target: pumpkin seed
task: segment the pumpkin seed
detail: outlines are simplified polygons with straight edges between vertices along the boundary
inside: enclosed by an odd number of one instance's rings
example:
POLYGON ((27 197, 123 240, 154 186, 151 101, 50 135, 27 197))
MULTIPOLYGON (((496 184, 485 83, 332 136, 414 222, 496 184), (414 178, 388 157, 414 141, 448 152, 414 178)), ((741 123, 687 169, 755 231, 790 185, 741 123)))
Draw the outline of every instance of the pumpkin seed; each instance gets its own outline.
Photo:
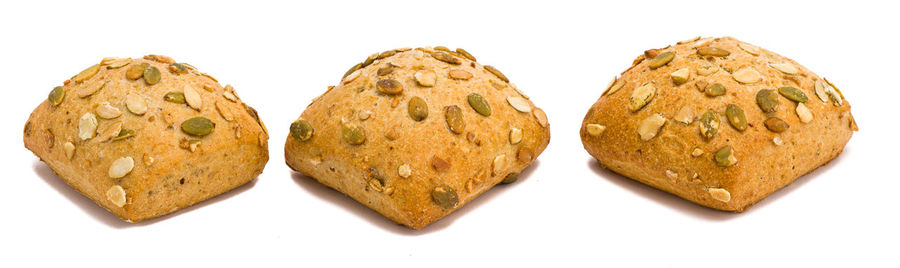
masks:
POLYGON ((475 57, 465 50, 461 48, 457 48, 456 51, 459 54, 468 59, 472 61, 477 61, 475 57))
POLYGON ((183 92, 169 92, 164 96, 164 100, 169 102, 181 104, 185 104, 186 103, 185 96, 183 92))
POLYGON ((58 106, 63 100, 66 94, 65 89, 61 86, 57 86, 49 93, 48 98, 49 103, 53 106, 58 106))
POLYGON ((805 123, 809 123, 813 118, 813 115, 809 109, 802 103, 798 103, 797 107, 796 108, 796 112, 801 122, 805 123))
POLYGON ((402 93, 403 87, 401 83, 396 80, 392 79, 384 79, 380 80, 376 83, 376 87, 381 93, 389 95, 394 95, 402 93))
POLYGON ((99 72, 100 68, 100 64, 96 64, 87 68, 72 78, 72 81, 76 83, 80 83, 88 79, 89 79, 99 72))
POLYGON ((463 118, 462 110, 456 105, 452 105, 444 108, 445 115, 445 119, 448 126, 451 131, 456 134, 460 134, 464 132, 466 124, 463 118))
POLYGON ((734 80, 744 84, 751 84, 759 82, 762 78, 762 76, 759 72, 754 69, 749 67, 739 69, 732 74, 734 80))
POLYGON ((521 97, 513 96, 511 97, 507 97, 507 100, 510 105, 517 111, 527 113, 532 111, 532 109, 530 103, 525 99, 521 97))
POLYGON ((201 137, 209 134, 214 130, 215 124, 210 120, 201 116, 197 116, 199 117, 194 117, 187 120, 182 123, 181 126, 182 131, 190 135, 195 136, 201 137))
POLYGON ((799 71, 794 65, 788 62, 783 62, 785 63, 777 63, 769 64, 769 66, 786 74, 797 74, 799 71))
POLYGON ((342 80, 351 74, 358 70, 362 68, 362 63, 358 63, 350 68, 342 77, 342 80))
POLYGON ((675 84, 682 84, 688 81, 688 80, 690 76, 690 69, 688 68, 681 68, 670 74, 670 76, 675 84))
POLYGON ((730 145, 726 145, 715 152, 714 157, 717 165, 724 167, 730 166, 736 163, 737 161, 736 157, 734 156, 732 147, 730 145))
POLYGON ((478 113, 484 116, 489 116, 493 113, 490 105, 485 98, 480 95, 476 93, 470 93, 467 98, 468 102, 473 109, 478 113))
POLYGON ((463 62, 460 59, 453 56, 447 53, 439 51, 436 51, 431 53, 432 57, 433 57, 438 60, 451 64, 455 65, 459 65, 463 62))
POLYGON ((638 128, 638 133, 643 141, 647 141, 653 138, 658 134, 659 130, 666 122, 666 118, 661 115, 657 113, 650 116, 644 119, 640 124, 638 128))
POLYGON ((134 93, 128 93, 125 100, 126 107, 130 112, 136 115, 142 115, 146 113, 148 109, 146 100, 141 95, 134 93))
POLYGON ((379 54, 380 53, 374 53, 367 57, 365 61, 361 63, 359 68, 364 68, 366 67, 375 61, 379 54))
POLYGON ((763 89, 758 92, 756 96, 756 100, 759 107, 766 113, 770 113, 775 112, 776 108, 779 104, 778 98, 775 94, 774 90, 767 89, 763 89))
POLYGON ((462 80, 467 80, 473 77, 474 76, 470 73, 464 70, 460 69, 453 69, 449 71, 448 76, 453 79, 462 80))
POLYGON ((708 96, 712 97, 724 95, 726 93, 726 89, 723 85, 719 83, 715 83, 705 89, 705 94, 708 96))
POLYGON ((383 59, 389 57, 390 57, 396 54, 397 52, 392 50, 388 50, 381 53, 375 58, 378 59, 383 59))
POLYGON ((770 117, 764 121, 764 126, 771 131, 776 133, 780 133, 785 131, 789 128, 789 124, 788 124, 783 120, 777 117, 770 117))
POLYGON ((665 65, 674 59, 675 55, 675 53, 670 51, 671 52, 664 52, 659 54, 652 59, 649 64, 650 69, 655 69, 661 67, 665 65))
POLYGON ((169 65, 169 70, 174 73, 179 74, 183 74, 188 72, 188 69, 183 64, 179 63, 173 63, 169 65))
POLYGON ((726 116, 730 124, 736 129, 740 131, 745 131, 748 125, 744 111, 738 106, 734 104, 728 104, 726 108, 726 116))
POLYGON ((121 178, 125 176, 131 172, 134 166, 134 161, 132 157, 128 156, 129 157, 123 157, 119 158, 112 163, 108 171, 108 176, 114 179, 121 178))
POLYGON ((161 79, 161 74, 159 70, 155 67, 151 66, 144 70, 143 76, 144 80, 147 84, 152 85, 157 84, 161 79))
POLYGON ((441 51, 450 52, 452 51, 448 48, 444 46, 435 46, 433 49, 437 51, 441 51))
POLYGON ((509 79, 501 72, 496 68, 492 66, 488 65, 484 65, 483 68, 489 72, 493 74, 503 81, 509 83, 509 79))
POLYGON ((309 122, 305 120, 300 119, 290 124, 290 133, 293 138, 299 141, 304 141, 309 140, 313 136, 314 132, 313 128, 309 122))
POLYGON ((408 103, 408 113, 410 117, 415 121, 421 121, 427 118, 428 114, 428 110, 427 103, 421 97, 415 96, 410 99, 408 103))
POLYGON ((834 103, 837 106, 842 106, 843 101, 843 97, 841 93, 838 88, 831 83, 826 79, 822 78, 828 86, 826 87, 825 91, 829 97, 834 103))
POLYGON ((500 182, 503 184, 508 184, 516 182, 518 179, 518 177, 519 173, 510 173, 506 175, 506 177, 500 182))
POLYGON ((632 112, 636 112, 645 106, 655 97, 656 91, 655 85, 649 82, 634 89, 633 93, 629 100, 629 110, 632 112))
POLYGON ((364 129, 358 126, 346 125, 342 125, 342 136, 343 140, 349 144, 354 145, 359 145, 364 143, 366 139, 366 134, 364 129))
POLYGON ((134 130, 126 129, 121 129, 117 135, 110 140, 115 141, 126 139, 134 136, 135 136, 136 132, 134 130))
POLYGON ((444 209, 451 209, 455 207, 459 201, 459 197, 454 189, 448 186, 442 185, 434 188, 431 193, 432 199, 438 206, 444 209))
POLYGON ((391 65, 387 65, 387 66, 380 68, 376 71, 377 76, 384 76, 389 74, 393 72, 393 68, 391 65))
POLYGON ((81 140, 85 140, 93 138, 95 136, 98 125, 98 122, 96 117, 93 113, 89 112, 82 115, 79 120, 79 137, 81 140))
POLYGON ((720 120, 718 116, 714 111, 710 109, 702 115, 699 121, 699 128, 701 136, 708 140, 713 138, 717 133, 720 124, 720 120))
POLYGON ((707 47, 702 47, 697 50, 697 54, 704 56, 726 57, 726 56, 730 55, 730 52, 726 50, 720 48, 709 46, 705 46, 707 47))
POLYGON ((427 87, 431 87, 435 85, 437 77, 436 73, 432 70, 425 70, 421 71, 417 71, 414 75, 414 77, 417 83, 422 86, 427 87))
POLYGON ((797 88, 789 86, 784 86, 786 87, 782 87, 778 90, 780 94, 787 98, 791 100, 799 103, 803 103, 808 101, 808 97, 806 96, 804 92, 797 88))
POLYGON ((132 65, 127 69, 125 74, 126 78, 132 80, 136 80, 142 77, 143 76, 145 71, 151 65, 148 63, 142 63, 140 64, 132 65))
POLYGON ((606 128, 605 126, 598 124, 587 124, 585 127, 586 131, 590 136, 594 136, 597 137, 602 135, 606 128))

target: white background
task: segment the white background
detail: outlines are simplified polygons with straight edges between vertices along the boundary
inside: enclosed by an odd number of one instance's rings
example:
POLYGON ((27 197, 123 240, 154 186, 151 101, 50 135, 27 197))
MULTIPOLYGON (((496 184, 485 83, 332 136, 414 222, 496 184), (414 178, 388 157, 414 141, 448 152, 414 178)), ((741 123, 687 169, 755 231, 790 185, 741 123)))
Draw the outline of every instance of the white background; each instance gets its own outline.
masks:
POLYGON ((0 6, 0 89, 3 93, 2 175, 0 190, 0 267, 42 266, 171 267, 255 266, 478 267, 490 265, 540 267, 600 266, 623 267, 754 267, 787 266, 896 267, 899 235, 897 158, 898 43, 898 6, 890 1, 841 1, 834 4, 817 1, 619 1, 615 3, 554 1, 526 2, 456 1, 311 1, 307 3, 255 1, 190 3, 186 1, 51 1, 4 1, 0 6), (735 37, 792 58, 837 84, 851 104, 860 128, 839 157, 741 214, 712 211, 601 169, 583 149, 578 133, 582 118, 612 77, 624 70, 645 49, 661 47, 700 35, 735 37), (397 47, 437 46, 464 47, 485 64, 495 65, 547 112, 553 133, 549 147, 516 184, 495 188, 456 212, 422 230, 414 231, 393 223, 351 199, 291 171, 284 165, 283 146, 290 124, 314 97, 336 82, 348 68, 372 53, 397 47), (66 185, 22 145, 22 129, 29 114, 56 85, 106 56, 137 57, 151 53, 172 56, 235 86, 242 99, 256 108, 270 130, 271 160, 256 181, 224 195, 164 217, 135 224, 124 223, 66 185))

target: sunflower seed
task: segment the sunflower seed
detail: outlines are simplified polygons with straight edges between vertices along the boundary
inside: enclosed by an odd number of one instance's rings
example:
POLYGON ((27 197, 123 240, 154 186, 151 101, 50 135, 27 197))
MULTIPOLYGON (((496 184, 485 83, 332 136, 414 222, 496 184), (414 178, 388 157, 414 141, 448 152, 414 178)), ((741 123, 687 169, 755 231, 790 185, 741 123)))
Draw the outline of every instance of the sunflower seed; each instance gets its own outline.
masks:
POLYGON ((499 79, 505 82, 509 83, 509 79, 501 72, 496 68, 492 66, 488 65, 484 65, 483 67, 484 69, 498 77, 499 79))
POLYGON ((759 82, 762 78, 760 73, 754 69, 749 67, 739 69, 732 74, 734 80, 744 84, 751 84, 759 82))
POLYGON ((728 202, 731 200, 731 196, 729 192, 726 190, 722 188, 709 188, 708 191, 713 199, 723 202, 728 202))
POLYGON ((785 131, 789 128, 789 124, 777 117, 770 117, 764 121, 764 126, 771 131, 776 133, 780 133, 785 131))
POLYGON ((806 96, 804 92, 797 88, 788 86, 784 86, 786 87, 782 87, 778 90, 780 94, 787 98, 791 100, 799 103, 803 103, 808 101, 808 97, 806 96))
POLYGON ((299 141, 306 141, 310 139, 314 134, 314 130, 310 123, 305 120, 300 119, 290 124, 290 135, 295 139, 299 141))
POLYGON ((132 157, 128 156, 129 157, 122 157, 114 161, 111 165, 108 171, 108 176, 114 179, 121 178, 125 176, 131 172, 134 166, 134 161, 132 157))
POLYGON ((453 79, 462 80, 467 80, 473 77, 474 76, 470 73, 464 70, 460 69, 451 69, 448 74, 449 77, 453 79))
POLYGON ((411 174, 411 169, 409 165, 408 164, 404 164, 398 167, 398 175, 403 178, 408 178, 411 174))
POLYGON ((661 115, 657 113, 650 116, 644 119, 641 123, 638 128, 638 133, 643 141, 647 141, 655 137, 658 133, 660 129, 666 122, 666 118, 661 115))
POLYGON ((365 131, 362 127, 350 125, 342 125, 342 136, 343 140, 349 144, 354 145, 358 145, 363 144, 366 140, 366 135, 365 131))
POLYGON ((543 127, 548 127, 549 125, 548 119, 545 113, 542 109, 538 108, 533 108, 532 113, 539 125, 543 127))
POLYGON ((107 199, 114 205, 121 208, 125 205, 127 200, 125 191, 122 187, 118 185, 114 185, 107 190, 106 195, 107 199))
POLYGON ((674 118, 675 121, 683 123, 687 125, 691 124, 693 120, 693 108, 689 106, 685 106, 680 109, 679 110, 674 118))
POLYGON ((468 102, 473 109, 478 113, 484 116, 489 116, 493 113, 490 105, 485 98, 480 95, 476 93, 470 93, 467 97, 468 102))
POLYGON ((670 76, 675 84, 679 85, 684 83, 687 82, 690 76, 690 69, 688 68, 681 68, 670 74, 670 76))
POLYGON ((459 198, 455 190, 448 186, 442 185, 434 188, 431 193, 432 199, 438 206, 444 209, 450 209, 455 208, 459 201, 459 198))
POLYGON ((84 81, 89 79, 99 72, 100 68, 100 64, 96 64, 87 68, 72 78, 72 81, 76 83, 80 83, 84 81))
POLYGON ((708 140, 712 139, 717 133, 720 123, 718 115, 712 110, 709 110, 703 114, 699 120, 699 129, 701 136, 708 140))
POLYGON ((92 138, 95 136, 98 125, 98 122, 96 117, 93 113, 89 112, 84 114, 80 117, 79 124, 79 138, 82 140, 87 140, 92 138))
POLYGON ((725 167, 730 166, 736 163, 737 161, 736 157, 734 156, 732 147, 729 144, 717 150, 714 155, 715 161, 719 166, 725 167))
POLYGON ((786 74, 796 74, 798 73, 798 69, 792 64, 788 62, 785 62, 781 63, 773 63, 768 65, 773 68, 786 74))
POLYGON ((463 118, 462 110, 456 105, 451 105, 444 108, 445 115, 445 119, 448 126, 451 131, 456 134, 460 134, 464 132, 466 124, 463 118))
POLYGON ((495 157, 492 163, 492 175, 496 176, 497 175, 501 174, 505 171, 507 166, 506 163, 506 156, 502 154, 495 157))
POLYGON ((649 64, 650 69, 655 69, 661 67, 665 65, 674 59, 676 53, 672 52, 664 52, 659 54, 652 59, 649 64))
POLYGON ((645 106, 655 97, 656 91, 654 84, 648 82, 634 89, 633 93, 629 100, 629 110, 632 112, 636 112, 645 106))
POLYGON ((193 86, 189 85, 185 85, 183 88, 184 92, 183 92, 186 103, 192 108, 198 111, 200 111, 203 105, 202 99, 200 94, 193 86))
POLYGON ((408 105, 408 113, 410 117, 415 121, 421 121, 427 118, 428 114, 428 110, 427 103, 421 97, 415 96, 409 100, 408 105))
POLYGON ((813 118, 813 115, 809 109, 802 103, 798 103, 797 107, 796 108, 796 112, 801 122, 805 123, 809 123, 813 118))
POLYGON ((510 105, 517 111, 527 113, 532 111, 532 109, 530 103, 525 99, 521 97, 514 96, 512 97, 507 97, 507 100, 510 105))
POLYGON ((189 119, 182 122, 181 127, 182 131, 190 135, 195 136, 202 137, 207 135, 211 133, 215 127, 215 123, 208 119, 202 116, 198 116, 189 119))
POLYGON ((509 142, 514 145, 517 144, 522 141, 523 135, 523 133, 521 129, 514 127, 510 129, 509 136, 509 142))
POLYGON ((53 106, 58 106, 63 100, 66 94, 66 93, 63 87, 59 86, 57 86, 49 93, 48 98, 49 103, 53 106))
POLYGON ((598 124, 587 124, 585 127, 587 133, 591 136, 593 136, 598 137, 602 135, 606 128, 605 126, 598 124))
POLYGON ((72 159, 73 155, 74 157, 75 150, 75 146, 71 141, 67 141, 63 146, 64 151, 67 159, 72 159))
POLYGON ((823 81, 819 80, 817 80, 814 85, 815 85, 815 90, 816 94, 821 101, 825 103, 829 102, 829 97, 825 91, 826 85, 823 81))
POLYGON ((95 110, 96 114, 101 118, 106 119, 112 119, 121 116, 122 112, 117 108, 111 105, 107 102, 101 102, 97 107, 95 110))
POLYGON ((694 148, 691 154, 694 157, 698 157, 703 155, 704 153, 704 151, 702 149, 698 148, 694 148))

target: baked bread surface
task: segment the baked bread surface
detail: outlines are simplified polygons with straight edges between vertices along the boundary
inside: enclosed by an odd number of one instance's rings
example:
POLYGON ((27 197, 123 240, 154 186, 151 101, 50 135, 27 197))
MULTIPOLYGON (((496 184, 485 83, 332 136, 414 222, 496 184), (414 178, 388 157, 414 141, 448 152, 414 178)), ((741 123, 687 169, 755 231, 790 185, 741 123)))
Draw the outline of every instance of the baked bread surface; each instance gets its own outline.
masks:
POLYGON ((617 77, 586 114, 580 133, 584 148, 604 167, 630 178, 710 208, 740 212, 803 175, 827 163, 840 154, 857 127, 850 112, 850 106, 834 85, 792 60, 730 37, 687 40, 669 47, 648 50, 637 58, 632 66, 617 77))
POLYGON ((212 77, 187 64, 177 63, 167 56, 149 55, 141 59, 107 58, 83 71, 53 90, 45 101, 33 111, 25 126, 24 145, 43 161, 62 179, 74 188, 123 220, 135 222, 164 215, 231 190, 250 181, 261 173, 268 158, 267 144, 268 135, 255 110, 242 102, 230 85, 223 87, 212 77))
POLYGON ((472 56, 463 50, 452 51, 442 47, 435 48, 397 49, 374 54, 347 72, 341 82, 313 101, 293 124, 285 146, 285 160, 291 168, 347 195, 396 222, 415 229, 421 228, 454 211, 505 179, 510 182, 541 153, 549 142, 549 126, 545 114, 506 80, 505 76, 494 68, 477 63, 472 56))

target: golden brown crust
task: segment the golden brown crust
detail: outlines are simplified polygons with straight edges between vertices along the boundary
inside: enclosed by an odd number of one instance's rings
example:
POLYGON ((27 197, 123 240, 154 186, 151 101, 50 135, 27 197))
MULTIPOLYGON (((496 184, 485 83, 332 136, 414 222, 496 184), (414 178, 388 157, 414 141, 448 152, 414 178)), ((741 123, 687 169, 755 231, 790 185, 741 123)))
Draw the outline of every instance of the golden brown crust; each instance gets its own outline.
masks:
POLYGON ((215 196, 249 182, 260 173, 268 159, 267 143, 268 137, 254 110, 237 98, 230 86, 222 87, 211 77, 186 64, 174 64, 172 59, 164 56, 150 55, 142 59, 107 59, 65 82, 62 88, 65 94, 57 106, 45 101, 34 110, 26 124, 24 132, 24 145, 43 161, 72 187, 124 220, 135 222, 163 215, 215 196), (210 134, 203 136, 188 135, 181 127, 183 122, 194 117, 204 117, 215 124, 210 134), (168 92, 195 91, 190 104, 169 102, 163 99, 168 92), (122 176, 112 176, 115 162, 130 157, 133 167, 122 176), (94 117, 97 127, 94 131, 81 126, 82 117, 94 117), (130 67, 142 65, 156 67, 154 71, 138 72, 130 67))
MULTIPOLYGON (((309 123, 314 132, 309 139, 288 136, 285 148, 286 162, 290 167, 348 195, 396 222, 417 229, 423 227, 462 206, 504 179, 509 174, 519 172, 530 164, 544 149, 549 141, 549 130, 544 113, 525 98, 494 69, 486 68, 462 54, 425 48, 415 50, 401 49, 377 54, 348 72, 342 82, 314 100, 298 119, 309 123), (421 98, 427 106, 427 115, 422 121, 415 121, 408 104, 415 96, 421 98), (478 93, 490 106, 490 116, 481 115, 469 102, 470 93, 478 93), (447 111, 452 105, 458 107, 465 125, 463 129, 448 126, 447 111), (365 139, 358 146, 359 136, 344 139, 342 129, 363 129, 365 139), (520 102, 525 112, 518 111, 507 101, 508 96, 520 102), (394 82, 381 82, 389 79, 396 80, 403 89, 399 93, 394 82), (448 193, 444 187, 448 187, 457 194, 458 202, 448 193), (442 187, 434 195, 433 189, 442 187)), ((473 96, 477 106, 478 98, 473 96)))
MULTIPOLYGON (((816 92, 817 82, 821 89, 832 89, 826 81, 792 60, 729 37, 719 38, 695 39, 657 50, 649 50, 616 80, 590 109, 585 117, 580 133, 585 149, 605 167, 630 178, 674 194, 701 205, 721 210, 741 211, 839 155, 856 128, 850 113, 850 105, 836 89, 822 99, 816 92), (804 124, 798 114, 798 103, 778 94, 779 87, 790 86, 800 89, 808 99, 803 105, 812 113, 812 119, 804 124), (656 87, 655 94, 646 105, 634 112, 630 111, 629 102, 635 89, 647 83, 656 87), (638 132, 641 122, 657 113, 666 119, 663 125, 655 131, 650 139, 642 139, 638 132), (747 128, 741 132, 729 122, 726 112, 727 104, 734 104, 741 108, 746 116, 747 128), (773 112, 765 113, 757 102, 757 93, 764 89, 772 89, 779 103, 773 112), (716 134, 708 139, 701 135, 701 115, 709 110, 719 121, 716 134), (731 146, 736 163, 727 167, 717 163, 715 153, 724 146, 731 146), (769 130, 763 122, 769 117, 778 117, 790 126, 780 134, 769 130), (673 79, 672 73, 687 67, 690 74, 685 82, 673 79), (723 96, 705 92, 718 82, 727 90, 723 96), (674 59, 656 68, 662 57, 656 57, 665 52, 675 52, 674 59)), ((721 164, 728 164, 728 158, 723 158, 721 164)), ((677 78, 684 78, 682 71, 677 78)))

